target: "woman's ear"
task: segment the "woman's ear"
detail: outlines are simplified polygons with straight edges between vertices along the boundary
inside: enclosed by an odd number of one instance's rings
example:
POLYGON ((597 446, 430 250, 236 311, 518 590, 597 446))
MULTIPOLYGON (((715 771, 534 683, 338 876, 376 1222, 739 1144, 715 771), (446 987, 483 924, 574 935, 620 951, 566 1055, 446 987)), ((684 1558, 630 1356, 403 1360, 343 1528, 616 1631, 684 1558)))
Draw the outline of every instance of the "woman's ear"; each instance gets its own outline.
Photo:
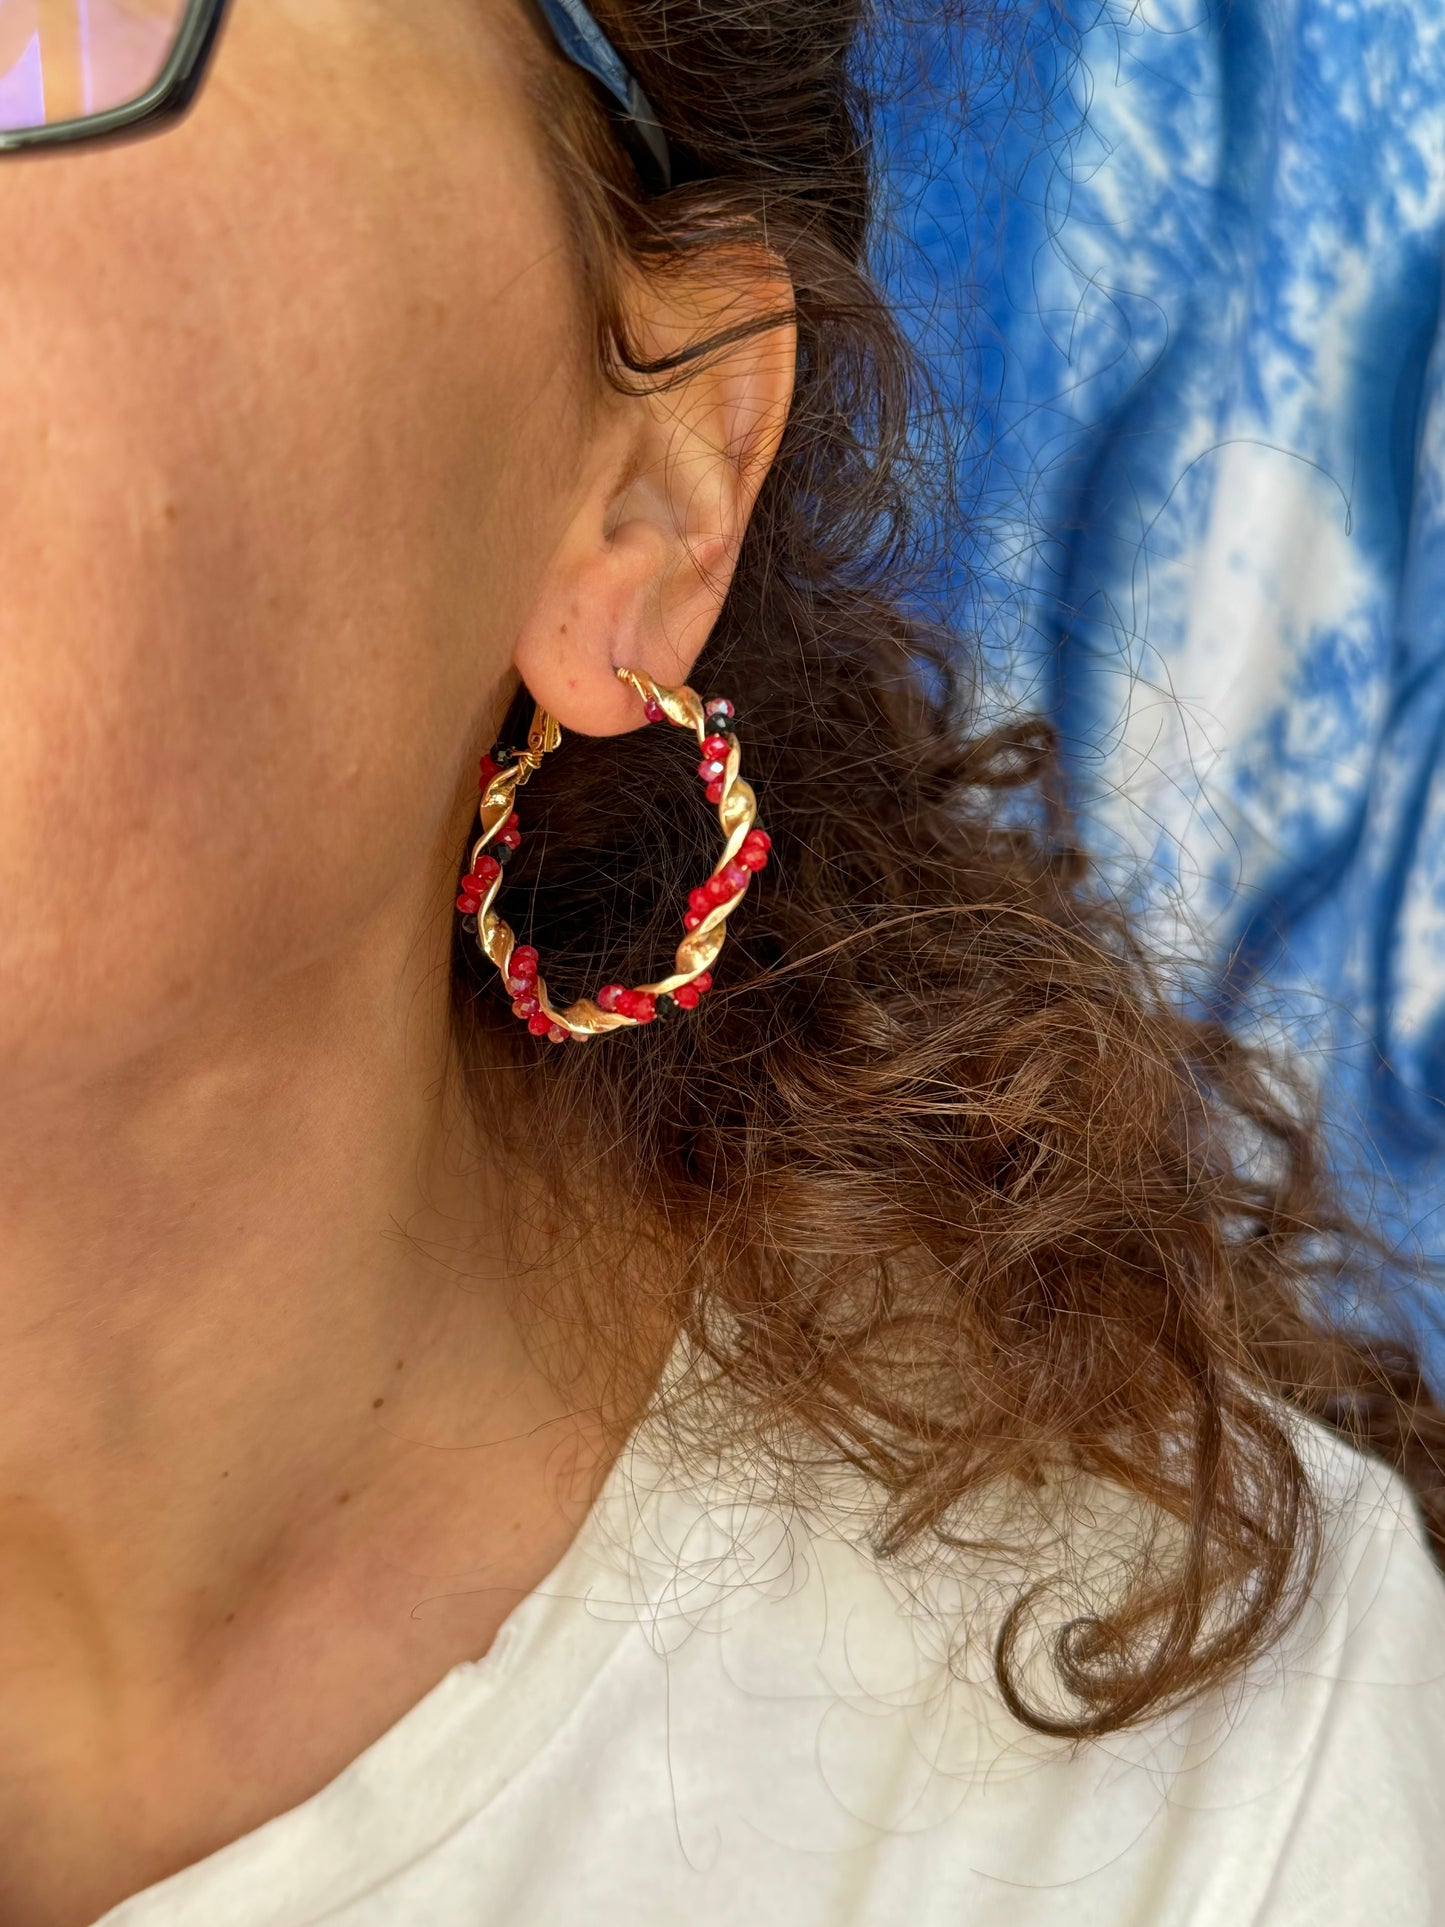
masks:
POLYGON ((619 665, 641 670, 665 685, 685 682, 714 625, 730 585, 749 516, 779 446, 793 391, 796 345, 791 283, 777 258, 761 246, 741 246, 631 280, 626 336, 643 368, 598 408, 591 452, 574 508, 516 644, 514 664, 532 695, 565 727, 596 735, 621 732, 641 721, 635 697, 614 675, 619 665))

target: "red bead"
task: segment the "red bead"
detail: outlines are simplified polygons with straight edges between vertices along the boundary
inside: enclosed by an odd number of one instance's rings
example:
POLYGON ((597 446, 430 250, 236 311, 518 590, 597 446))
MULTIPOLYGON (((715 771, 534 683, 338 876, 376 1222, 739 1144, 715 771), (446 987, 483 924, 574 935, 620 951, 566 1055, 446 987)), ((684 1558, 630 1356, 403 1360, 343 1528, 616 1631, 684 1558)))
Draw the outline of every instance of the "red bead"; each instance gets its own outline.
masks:
POLYGON ((525 997, 534 990, 536 983, 536 978, 532 976, 509 975, 506 981, 508 990, 515 998, 525 997))
POLYGON ((706 737, 701 746, 701 753, 704 758, 725 762, 730 752, 730 745, 725 737, 716 734, 706 737))
POLYGON ((686 931, 692 932, 698 929, 704 920, 704 914, 689 910, 684 916, 683 924, 686 931))
POLYGON ((456 899, 456 908, 462 915, 474 915, 478 913, 481 907, 481 899, 464 890, 456 899))
POLYGON ((558 1025, 552 1025, 546 1033, 550 1042, 554 1044, 566 1043, 569 1033, 562 1027, 558 1025))
POLYGON ((485 789, 500 771, 490 754, 481 756, 479 766, 480 772, 479 787, 485 789))
POLYGON ((704 889, 710 903, 715 906, 728 902, 735 893, 731 886, 719 874, 710 878, 704 889))
POLYGON ((536 948, 530 945, 516 945, 513 950, 511 958, 511 967, 515 970, 535 972, 539 964, 539 954, 536 948))
POLYGON ((744 844, 736 860, 740 866, 754 872, 762 871, 768 866, 769 858, 767 850, 755 845, 744 844))
POLYGON ((708 894, 704 887, 699 886, 690 891, 688 901, 689 910, 705 915, 712 905, 713 900, 708 894))
POLYGON ((648 722, 653 723, 660 722, 666 719, 664 710, 659 702, 654 698, 648 698, 645 703, 644 713, 648 722))
POLYGON ((709 758, 699 763, 697 770, 698 777, 706 782, 712 783, 725 774, 725 762, 714 758, 709 758))
POLYGON ((486 881, 473 873, 469 873, 461 879, 459 890, 461 894, 477 897, 484 895, 488 886, 486 881))
POLYGON ((499 833, 495 840, 498 844, 515 850, 519 847, 522 839, 520 831, 513 829, 508 829, 499 833))
POLYGON ((705 794, 708 802, 715 805, 722 801, 724 786, 722 780, 716 780, 708 784, 705 794))
POLYGON ((640 1023, 649 1023, 655 1019, 655 999, 650 993, 637 991, 631 993, 631 1004, 626 1013, 640 1023))
POLYGON ((519 827, 520 820, 517 812, 513 811, 502 826, 504 832, 517 830, 519 827))
POLYGON ((472 868, 472 873, 483 886, 489 886, 500 875, 501 866, 495 857, 485 854, 477 859, 472 868))
POLYGON ((751 874, 748 869, 737 862, 732 862, 725 866, 721 874, 722 879, 730 885, 734 894, 745 889, 750 881, 751 874))
POLYGON ((694 985, 681 985, 672 994, 674 1000, 679 1007, 686 1010, 695 1009, 700 1000, 699 993, 694 985))
POLYGON ((709 716, 722 716, 730 719, 735 713, 734 706, 727 698, 711 698, 705 703, 705 714, 709 716))
POLYGON ((601 1010, 609 1014, 619 1014, 621 1007, 621 1000, 629 995, 625 986, 614 984, 609 984, 598 991, 595 1001, 601 1010))
POLYGON ((532 1035, 540 1037, 546 1035, 552 1027, 552 1020, 540 1009, 528 1017, 527 1026, 532 1035))
POLYGON ((515 998, 512 1006, 513 1012, 518 1018, 529 1018, 540 1009, 539 1001, 534 995, 524 994, 515 998))
POLYGON ((692 988, 701 996, 711 989, 714 981, 712 975, 709 971, 703 971, 693 979, 692 988))
POLYGON ((748 831, 744 840, 746 844, 754 845, 766 851, 770 850, 772 846, 772 839, 766 831, 758 827, 754 827, 748 831))

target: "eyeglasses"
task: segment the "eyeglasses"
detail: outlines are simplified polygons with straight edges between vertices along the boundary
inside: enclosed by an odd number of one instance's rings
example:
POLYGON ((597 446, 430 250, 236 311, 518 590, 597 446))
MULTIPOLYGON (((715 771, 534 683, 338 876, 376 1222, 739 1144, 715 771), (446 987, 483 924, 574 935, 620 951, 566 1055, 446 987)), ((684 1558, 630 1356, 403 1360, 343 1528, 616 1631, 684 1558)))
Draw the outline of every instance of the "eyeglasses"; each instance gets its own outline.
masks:
MULTIPOLYGON (((185 111, 196 95, 217 42, 229 0, 0 0, 0 154, 60 147, 158 131, 185 111)), ((535 0, 563 55, 592 78, 647 191, 664 193, 674 182, 674 153, 642 88, 582 0, 535 0)))

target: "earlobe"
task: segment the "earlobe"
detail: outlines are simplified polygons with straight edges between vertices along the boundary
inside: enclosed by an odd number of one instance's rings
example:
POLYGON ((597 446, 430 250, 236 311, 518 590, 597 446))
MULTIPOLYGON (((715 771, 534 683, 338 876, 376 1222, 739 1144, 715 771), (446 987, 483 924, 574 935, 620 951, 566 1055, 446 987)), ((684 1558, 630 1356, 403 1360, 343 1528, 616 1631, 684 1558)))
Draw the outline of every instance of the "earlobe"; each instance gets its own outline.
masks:
POLYGON ((637 708, 615 676, 616 666, 632 667, 666 685, 685 683, 713 627, 729 589, 747 523, 781 440, 792 395, 796 337, 789 284, 775 256, 759 248, 731 251, 724 261, 704 260, 688 275, 635 283, 629 334, 646 372, 598 409, 593 465, 516 646, 515 665, 531 693, 569 730, 610 735, 637 725, 637 708))

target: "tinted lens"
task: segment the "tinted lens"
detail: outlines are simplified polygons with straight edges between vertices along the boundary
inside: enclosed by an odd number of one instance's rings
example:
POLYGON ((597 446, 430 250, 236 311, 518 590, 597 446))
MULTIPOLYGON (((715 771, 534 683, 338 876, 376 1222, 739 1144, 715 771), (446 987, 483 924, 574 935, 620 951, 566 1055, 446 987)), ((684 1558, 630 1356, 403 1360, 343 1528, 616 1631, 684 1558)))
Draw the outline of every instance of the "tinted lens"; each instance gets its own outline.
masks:
POLYGON ((95 115, 131 103, 149 90, 165 69, 189 10, 189 0, 0 0, 0 132, 19 132, 95 115))

